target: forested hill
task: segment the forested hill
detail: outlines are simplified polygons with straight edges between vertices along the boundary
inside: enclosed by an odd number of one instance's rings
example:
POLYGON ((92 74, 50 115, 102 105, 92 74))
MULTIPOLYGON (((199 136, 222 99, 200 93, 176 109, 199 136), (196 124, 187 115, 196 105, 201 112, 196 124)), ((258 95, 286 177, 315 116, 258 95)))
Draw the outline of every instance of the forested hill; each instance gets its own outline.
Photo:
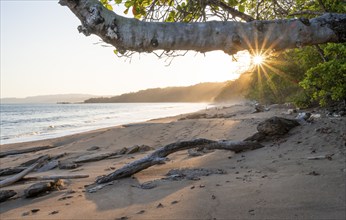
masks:
POLYGON ((118 96, 111 97, 93 98, 86 100, 85 99, 85 103, 120 103, 133 102, 213 102, 215 97, 218 95, 227 84, 227 82, 222 82, 218 83, 202 83, 191 86, 183 87, 178 87, 156 88, 143 90, 136 92, 123 94, 118 96))

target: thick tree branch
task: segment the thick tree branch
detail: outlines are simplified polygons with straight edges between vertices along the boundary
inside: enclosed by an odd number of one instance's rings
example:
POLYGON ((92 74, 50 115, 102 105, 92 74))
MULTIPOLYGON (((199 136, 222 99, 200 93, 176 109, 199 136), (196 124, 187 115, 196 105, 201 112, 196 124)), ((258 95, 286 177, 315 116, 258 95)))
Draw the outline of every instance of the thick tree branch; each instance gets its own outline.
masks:
POLYGON ((251 150, 264 147, 261 144, 252 142, 240 141, 214 141, 206 139, 197 139, 189 141, 177 142, 167 145, 140 159, 126 165, 112 173, 108 174, 110 175, 99 177, 96 182, 100 184, 126 177, 128 177, 140 171, 148 168, 154 165, 159 164, 165 161, 168 155, 178 151, 199 147, 203 147, 209 149, 220 149, 233 151, 237 153, 242 151, 251 150))
POLYGON ((225 3, 219 0, 207 0, 207 4, 211 4, 216 5, 220 7, 224 10, 231 14, 232 16, 240 18, 247 22, 249 22, 255 20, 254 18, 231 7, 225 3))
POLYGON ((217 21, 188 23, 172 22, 173 23, 158 22, 145 22, 120 16, 111 11, 104 8, 100 2, 96 0, 60 0, 60 4, 68 6, 73 13, 81 20, 82 25, 77 28, 86 35, 95 34, 102 38, 102 40, 116 47, 118 51, 123 53, 127 50, 139 52, 151 52, 155 50, 163 50, 167 51, 176 50, 193 50, 201 52, 205 52, 217 50, 221 50, 230 55, 242 50, 248 50, 251 52, 262 50, 280 50, 308 45, 313 45, 331 42, 346 42, 346 14, 325 14, 319 17, 308 20, 308 19, 273 20, 269 21, 235 22, 229 21, 225 22, 217 21))

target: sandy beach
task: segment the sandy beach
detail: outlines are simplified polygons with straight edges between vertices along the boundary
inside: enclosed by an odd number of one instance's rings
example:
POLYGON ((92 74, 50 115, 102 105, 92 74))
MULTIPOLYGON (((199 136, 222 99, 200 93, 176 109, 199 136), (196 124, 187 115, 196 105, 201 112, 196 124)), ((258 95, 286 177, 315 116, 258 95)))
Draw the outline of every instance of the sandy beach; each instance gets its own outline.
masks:
MULTIPOLYGON (((232 105, 226 105, 204 110, 200 112, 103 129, 47 140, 5 145, 1 145, 1 152, 41 146, 54 146, 54 148, 30 153, 10 155, 0 159, 1 169, 18 166, 22 163, 46 154, 52 156, 64 153, 59 159, 59 164, 74 162, 83 156, 109 153, 139 145, 147 145, 154 150, 112 156, 98 161, 77 163, 78 167, 71 169, 61 169, 57 167, 51 170, 40 172, 31 172, 28 176, 39 176, 88 174, 88 178, 64 180, 64 186, 34 198, 24 198, 24 190, 38 181, 23 181, 1 188, 15 190, 17 195, 0 204, 0 219, 183 219, 346 219, 346 164, 345 160, 346 148, 346 117, 329 117, 322 113, 314 112, 319 116, 290 130, 288 134, 262 143, 264 148, 238 153, 222 150, 206 152, 199 156, 192 156, 185 150, 169 155, 165 164, 156 165, 137 173, 131 177, 117 180, 111 185, 107 185, 93 193, 87 191, 89 185, 94 183, 97 177, 108 174, 128 163, 141 158, 158 148, 174 142, 204 138, 214 140, 243 140, 256 132, 258 124, 264 120, 274 116, 294 119, 298 113, 287 114, 289 107, 276 105, 270 107, 269 111, 254 113, 254 106, 247 104, 232 105), (183 178, 168 178, 167 174, 171 169, 200 168, 213 170, 222 169, 224 173, 212 174, 195 179, 183 178), (149 182, 153 187, 141 187, 149 182)), ((0 176, 1 181, 10 176, 0 176)))

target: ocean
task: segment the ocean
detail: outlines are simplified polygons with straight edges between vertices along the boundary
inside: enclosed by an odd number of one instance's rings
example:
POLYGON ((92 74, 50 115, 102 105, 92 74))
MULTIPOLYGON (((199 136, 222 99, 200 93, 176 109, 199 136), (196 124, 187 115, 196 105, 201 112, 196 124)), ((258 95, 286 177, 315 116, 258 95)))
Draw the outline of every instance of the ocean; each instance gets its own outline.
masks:
POLYGON ((192 112, 204 109, 209 105, 206 103, 114 103, 110 104, 105 104, 0 104, 0 144, 7 144, 47 139, 103 128, 125 124, 144 121, 156 118, 171 116, 192 112))

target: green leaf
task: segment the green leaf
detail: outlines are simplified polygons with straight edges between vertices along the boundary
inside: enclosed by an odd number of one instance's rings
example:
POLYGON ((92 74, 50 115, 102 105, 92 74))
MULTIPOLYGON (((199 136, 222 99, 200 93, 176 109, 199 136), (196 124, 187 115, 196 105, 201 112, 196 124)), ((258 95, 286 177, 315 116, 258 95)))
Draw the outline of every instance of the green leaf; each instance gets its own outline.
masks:
POLYGON ((116 5, 117 4, 121 4, 122 2, 122 0, 115 0, 116 5))
POLYGON ((113 7, 109 4, 107 4, 105 5, 107 9, 112 11, 113 9, 113 7))
POLYGON ((125 7, 128 8, 129 8, 135 3, 131 0, 129 0, 125 2, 125 7))
POLYGON ((228 0, 228 4, 233 7, 237 5, 238 4, 237 0, 228 0))
POLYGON ((239 11, 243 13, 245 12, 245 6, 243 5, 239 5, 238 8, 239 11))
POLYGON ((114 49, 113 52, 116 56, 118 54, 118 50, 114 49))

